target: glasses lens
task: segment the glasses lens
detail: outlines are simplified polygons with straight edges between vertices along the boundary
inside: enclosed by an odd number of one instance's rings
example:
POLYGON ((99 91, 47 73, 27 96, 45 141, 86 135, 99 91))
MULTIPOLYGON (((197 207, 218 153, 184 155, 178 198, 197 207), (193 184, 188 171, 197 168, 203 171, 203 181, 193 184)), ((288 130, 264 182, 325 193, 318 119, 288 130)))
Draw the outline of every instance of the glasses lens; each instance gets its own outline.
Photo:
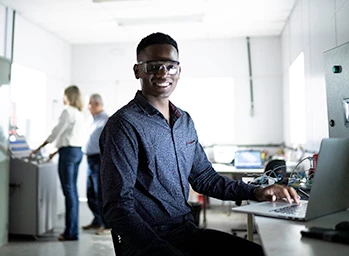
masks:
POLYGON ((156 74, 160 72, 162 68, 165 68, 169 75, 174 75, 178 73, 179 65, 179 63, 174 61, 151 61, 149 62, 144 63, 145 67, 145 72, 147 73, 156 74))

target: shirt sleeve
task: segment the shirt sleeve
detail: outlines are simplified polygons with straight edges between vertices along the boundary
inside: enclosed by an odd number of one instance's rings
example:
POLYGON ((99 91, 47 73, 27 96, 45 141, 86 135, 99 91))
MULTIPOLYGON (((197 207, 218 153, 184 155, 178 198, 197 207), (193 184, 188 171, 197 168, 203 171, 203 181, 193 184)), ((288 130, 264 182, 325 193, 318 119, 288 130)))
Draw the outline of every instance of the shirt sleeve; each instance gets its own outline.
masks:
POLYGON ((253 192, 256 186, 255 185, 247 184, 241 180, 235 180, 219 174, 213 168, 211 163, 208 159, 206 154, 200 143, 196 141, 196 151, 194 159, 194 163, 192 169, 189 179, 192 187, 196 192, 204 194, 208 196, 223 200, 231 200, 235 201, 238 200, 255 199, 253 192))
POLYGON ((61 114, 59 118, 58 122, 54 128, 52 130, 50 135, 48 136, 47 140, 50 144, 51 143, 56 139, 57 139, 60 134, 68 127, 69 119, 69 114, 67 109, 64 109, 61 114))

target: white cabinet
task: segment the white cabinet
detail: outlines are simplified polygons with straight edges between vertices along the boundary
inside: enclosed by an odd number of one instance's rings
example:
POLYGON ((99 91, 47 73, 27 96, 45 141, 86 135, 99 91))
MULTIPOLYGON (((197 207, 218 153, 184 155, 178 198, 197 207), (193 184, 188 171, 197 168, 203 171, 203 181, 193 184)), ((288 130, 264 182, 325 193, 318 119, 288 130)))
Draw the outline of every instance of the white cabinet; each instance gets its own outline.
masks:
POLYGON ((9 201, 10 205, 9 218, 9 233, 13 234, 32 235, 36 236, 41 235, 54 228, 57 220, 57 195, 58 191, 57 184, 57 164, 53 162, 44 163, 40 164, 19 158, 10 158, 10 180, 9 201))

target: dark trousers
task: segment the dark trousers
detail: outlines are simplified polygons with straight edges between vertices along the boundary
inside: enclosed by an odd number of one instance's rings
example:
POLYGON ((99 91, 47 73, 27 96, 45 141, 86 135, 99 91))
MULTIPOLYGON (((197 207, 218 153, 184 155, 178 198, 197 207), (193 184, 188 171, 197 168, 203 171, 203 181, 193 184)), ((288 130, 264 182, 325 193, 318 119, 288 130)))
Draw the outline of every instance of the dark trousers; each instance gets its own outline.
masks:
POLYGON ((263 250, 261 246, 255 243, 237 236, 217 230, 196 228, 191 231, 181 231, 168 235, 165 239, 169 242, 176 248, 184 255, 192 256, 213 255, 225 255, 229 252, 243 252, 244 255, 251 255, 255 256, 260 255, 260 256, 264 255, 263 250))
POLYGON ((263 247, 258 244, 234 235, 224 232, 216 230, 199 228, 191 221, 187 221, 187 222, 166 234, 161 236, 165 240, 171 244, 176 249, 170 250, 163 248, 154 249, 144 252, 136 251, 130 243, 121 237, 121 244, 117 236, 118 235, 112 232, 113 239, 116 256, 161 256, 165 255, 170 256, 190 256, 225 255, 229 252, 243 252, 243 255, 264 256, 263 247))
POLYGON ((78 223, 79 213, 79 205, 77 185, 77 181, 79 166, 81 162, 82 158, 82 154, 81 147, 63 147, 59 149, 59 155, 58 168, 59 176, 64 196, 65 196, 65 229, 63 235, 65 239, 78 239, 79 233, 79 227, 78 223))
POLYGON ((100 154, 91 155, 87 156, 88 167, 87 184, 87 199, 88 205, 94 217, 94 218, 91 224, 95 226, 102 226, 108 228, 104 220, 102 212, 102 202, 101 189, 100 172, 101 162, 100 158, 100 154))

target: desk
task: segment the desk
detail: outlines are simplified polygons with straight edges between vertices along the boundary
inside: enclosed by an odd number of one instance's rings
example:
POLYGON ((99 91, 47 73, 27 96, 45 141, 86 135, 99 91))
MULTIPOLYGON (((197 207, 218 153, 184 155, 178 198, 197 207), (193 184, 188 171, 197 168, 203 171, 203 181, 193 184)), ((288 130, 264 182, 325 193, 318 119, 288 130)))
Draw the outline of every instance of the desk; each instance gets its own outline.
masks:
MULTIPOLYGON (((238 169, 234 167, 236 166, 226 164, 218 163, 212 163, 213 168, 219 173, 222 174, 244 175, 251 176, 256 175, 260 175, 264 173, 264 168, 254 168, 238 169)), ((296 165, 298 163, 286 161, 287 168, 286 172, 289 173, 291 173, 296 165)))
POLYGON ((229 179, 230 178, 237 180, 244 178, 242 177, 247 178, 251 177, 251 180, 258 176, 260 176, 264 173, 264 169, 262 168, 258 168, 248 169, 250 168, 244 169, 239 169, 232 165, 223 164, 219 163, 213 163, 212 165, 213 167, 219 174, 224 175, 229 175, 229 179))
POLYGON ((212 165, 213 167, 218 173, 223 174, 234 174, 243 175, 245 174, 250 175, 257 174, 259 175, 264 173, 264 168, 252 169, 246 168, 248 169, 238 169, 234 167, 236 166, 224 164, 218 163, 213 163, 212 165))
MULTIPOLYGON (((236 166, 218 163, 213 163, 212 165, 215 170, 219 173, 223 175, 229 174, 231 179, 232 178, 236 180, 241 179, 244 177, 251 177, 255 178, 256 176, 260 176, 264 173, 264 169, 259 169, 261 168, 255 169, 238 169, 234 167, 236 166)), ((251 214, 247 214, 247 239, 253 242, 254 224, 254 220, 252 215, 251 214)), ((286 163, 287 167, 286 171, 287 171, 288 174, 292 172, 297 163, 287 161, 286 163)), ((203 211, 204 224, 206 227, 206 205, 204 205, 203 211)))
POLYGON ((347 210, 305 222, 291 221, 265 217, 255 216, 255 224, 263 246, 266 256, 293 256, 297 255, 322 256, 334 255, 339 256, 349 256, 349 245, 331 242, 310 238, 302 238, 300 231, 308 226, 314 226, 328 228, 334 228, 335 224, 342 221, 349 220, 349 210, 347 210))

